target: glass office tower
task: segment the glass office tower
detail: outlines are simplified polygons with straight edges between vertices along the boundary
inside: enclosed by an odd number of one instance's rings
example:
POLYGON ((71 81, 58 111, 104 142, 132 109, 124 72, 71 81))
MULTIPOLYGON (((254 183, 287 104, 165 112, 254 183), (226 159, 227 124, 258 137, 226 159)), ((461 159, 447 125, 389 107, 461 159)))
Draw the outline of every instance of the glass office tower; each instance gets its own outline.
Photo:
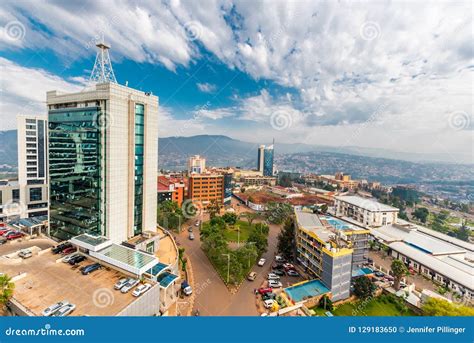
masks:
POLYGON ((273 176, 274 153, 273 145, 270 146, 266 147, 265 147, 264 151, 263 166, 263 175, 266 176, 273 176))

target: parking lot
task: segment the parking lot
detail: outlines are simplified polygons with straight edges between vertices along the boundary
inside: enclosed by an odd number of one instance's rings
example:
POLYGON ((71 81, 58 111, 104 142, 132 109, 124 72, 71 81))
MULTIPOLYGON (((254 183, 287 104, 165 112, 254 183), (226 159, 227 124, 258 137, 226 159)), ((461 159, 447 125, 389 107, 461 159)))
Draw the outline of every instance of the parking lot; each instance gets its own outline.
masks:
MULTIPOLYGON (((0 271, 14 278, 15 287, 14 298, 34 314, 39 315, 47 307, 59 301, 65 300, 76 305, 76 310, 70 315, 77 316, 85 315, 96 316, 115 315, 136 299, 130 293, 123 294, 113 289, 115 282, 124 275, 117 271, 106 268, 101 269, 89 275, 83 276, 78 267, 74 268, 66 263, 56 261, 63 256, 52 254, 50 250, 34 249, 34 255, 27 259, 22 259, 15 256, 9 258, 5 257, 6 253, 12 255, 11 246, 20 249, 33 247, 34 244, 19 243, 14 244, 9 242, 7 246, 0 247, 0 271)), ((79 265, 86 265, 94 261, 86 260, 79 265)))

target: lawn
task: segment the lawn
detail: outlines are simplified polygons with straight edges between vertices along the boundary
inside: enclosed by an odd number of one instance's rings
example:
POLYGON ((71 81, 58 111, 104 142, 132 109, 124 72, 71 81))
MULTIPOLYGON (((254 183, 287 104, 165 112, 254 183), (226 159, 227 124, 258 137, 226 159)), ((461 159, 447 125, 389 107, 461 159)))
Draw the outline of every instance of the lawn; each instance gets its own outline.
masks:
POLYGON ((237 242, 239 238, 240 238, 240 243, 241 242, 245 242, 248 238, 254 226, 254 225, 250 226, 247 221, 245 221, 239 220, 234 227, 230 227, 225 230, 224 233, 225 238, 229 241, 237 242), (240 231, 240 237, 239 236, 239 229, 240 231))
POLYGON ((395 303, 388 300, 389 298, 385 296, 381 296, 365 303, 361 302, 353 303, 348 303, 341 305, 331 312, 336 316, 379 316, 411 316, 416 315, 414 312, 407 308, 406 311, 402 312, 395 303))

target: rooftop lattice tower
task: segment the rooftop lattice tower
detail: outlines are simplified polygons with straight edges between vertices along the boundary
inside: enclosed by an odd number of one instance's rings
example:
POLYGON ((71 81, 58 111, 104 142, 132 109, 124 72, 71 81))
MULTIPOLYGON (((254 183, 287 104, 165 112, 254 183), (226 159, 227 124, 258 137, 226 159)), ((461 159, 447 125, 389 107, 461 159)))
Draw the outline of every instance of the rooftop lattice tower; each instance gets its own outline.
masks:
POLYGON ((112 66, 109 53, 110 46, 106 45, 106 44, 102 42, 95 45, 98 49, 96 57, 94 66, 92 72, 90 76, 90 81, 96 83, 105 83, 109 82, 113 83, 117 83, 112 66))

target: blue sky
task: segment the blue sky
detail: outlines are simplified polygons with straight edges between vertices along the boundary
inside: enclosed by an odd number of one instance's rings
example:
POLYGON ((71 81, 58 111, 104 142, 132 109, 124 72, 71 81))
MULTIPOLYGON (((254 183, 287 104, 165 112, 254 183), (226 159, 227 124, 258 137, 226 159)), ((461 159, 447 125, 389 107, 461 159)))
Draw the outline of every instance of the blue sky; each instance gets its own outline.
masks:
POLYGON ((207 134, 222 134, 253 142, 268 142, 274 137, 280 142, 380 148, 401 151, 448 155, 450 162, 472 162, 473 138, 473 40, 472 3, 468 1, 437 2, 357 1, 350 2, 308 1, 160 1, 88 1, 78 2, 56 1, 3 1, 0 11, 0 65, 2 69, 0 129, 11 129, 16 127, 16 115, 22 113, 45 113, 45 94, 47 90, 79 91, 86 85, 95 57, 95 43, 103 34, 110 45, 114 70, 119 83, 156 94, 160 99, 160 136, 207 134))

